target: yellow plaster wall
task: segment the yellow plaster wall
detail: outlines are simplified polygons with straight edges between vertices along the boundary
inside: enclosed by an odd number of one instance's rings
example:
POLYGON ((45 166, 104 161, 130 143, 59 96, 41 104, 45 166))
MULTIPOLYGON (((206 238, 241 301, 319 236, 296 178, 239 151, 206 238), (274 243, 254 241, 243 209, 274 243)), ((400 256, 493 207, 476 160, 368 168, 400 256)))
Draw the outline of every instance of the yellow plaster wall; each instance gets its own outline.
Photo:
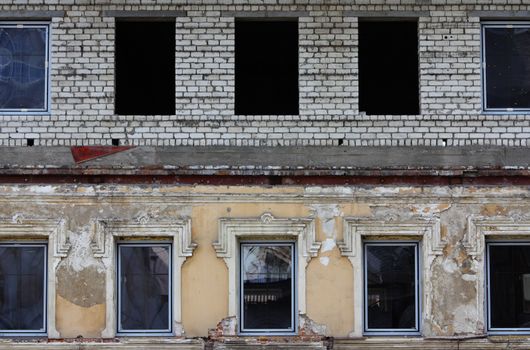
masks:
POLYGON ((79 336, 86 338, 99 338, 102 330, 105 328, 105 304, 99 304, 88 307, 82 307, 72 303, 58 295, 56 298, 56 324, 57 328, 60 332, 61 337, 66 338, 75 338, 79 336))
MULTIPOLYGON (((192 212, 192 231, 193 239, 198 245, 192 257, 187 260, 182 269, 182 296, 183 300, 182 319, 187 336, 206 336, 209 328, 215 328, 218 322, 228 316, 228 270, 223 260, 216 257, 212 244, 217 238, 219 217, 258 217, 266 211, 277 217, 307 217, 313 214, 311 206, 298 203, 221 203, 219 204, 203 204, 194 206, 192 212)), ((341 255, 336 246, 332 251, 323 253, 322 257, 330 258, 327 267, 320 263, 318 258, 313 259, 307 270, 307 313, 310 318, 319 323, 326 324, 330 333, 336 336, 347 336, 353 328, 353 313, 345 310, 353 310, 352 282, 353 283, 351 263, 341 255)), ((319 241, 325 239, 321 232, 317 221, 317 233, 319 241)), ((337 223, 335 230, 340 231, 340 221, 337 217, 337 223)))

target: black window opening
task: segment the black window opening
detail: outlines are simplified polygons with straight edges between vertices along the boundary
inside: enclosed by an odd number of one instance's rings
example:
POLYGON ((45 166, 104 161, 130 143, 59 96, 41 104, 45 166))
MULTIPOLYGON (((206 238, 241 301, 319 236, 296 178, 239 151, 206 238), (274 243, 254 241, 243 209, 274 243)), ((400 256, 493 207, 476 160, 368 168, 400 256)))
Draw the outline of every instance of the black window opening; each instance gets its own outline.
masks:
POLYGON ((482 27, 483 94, 483 110, 494 112, 530 111, 530 23, 514 23, 510 24, 504 23, 489 24, 485 23, 482 27))
POLYGON ((48 63, 49 49, 49 24, 31 24, 23 23, 0 23, 0 113, 26 113, 47 112, 49 103, 49 67, 48 63))
POLYGON ((118 333, 123 334, 135 333, 140 334, 170 334, 172 330, 172 293, 171 264, 172 257, 171 250, 171 244, 128 244, 118 244, 118 333))
POLYGON ((364 272, 365 294, 364 301, 365 305, 364 328, 365 333, 409 334, 419 332, 419 277, 418 254, 418 242, 410 243, 400 242, 398 243, 366 243, 364 249, 364 272))
POLYGON ((416 115, 420 113, 419 106, 419 77, 418 54, 418 34, 416 21, 359 21, 359 110, 369 115, 416 115))
POLYGON ((502 333, 507 332, 519 332, 530 333, 530 243, 488 243, 487 248, 487 260, 488 270, 487 283, 488 289, 487 293, 488 303, 488 330, 493 333, 497 331, 502 333))
POLYGON ((158 22, 146 21, 117 20, 116 25, 115 50, 115 113, 119 115, 175 115, 175 21, 162 21, 158 22))
POLYGON ((21 335, 46 333, 46 265, 46 244, 1 244, 0 249, 0 333, 4 334, 21 335))
POLYGON ((299 115, 298 61, 298 24, 297 20, 285 21, 268 21, 262 20, 256 21, 236 20, 235 27, 235 115, 299 115))
POLYGON ((295 248, 294 243, 268 243, 241 243, 240 256, 240 332, 247 334, 292 334, 296 331, 295 290, 295 248))

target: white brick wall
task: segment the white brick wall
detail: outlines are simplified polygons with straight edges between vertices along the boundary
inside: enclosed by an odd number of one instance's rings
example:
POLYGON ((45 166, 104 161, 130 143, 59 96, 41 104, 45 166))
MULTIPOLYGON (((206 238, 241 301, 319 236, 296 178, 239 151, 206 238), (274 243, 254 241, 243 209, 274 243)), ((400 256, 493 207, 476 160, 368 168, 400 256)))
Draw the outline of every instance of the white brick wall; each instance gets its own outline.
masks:
POLYGON ((0 18, 5 11, 65 11, 65 16, 52 18, 51 115, 0 115, 0 145, 26 145, 26 138, 35 138, 35 145, 81 145, 110 144, 112 138, 118 138, 123 144, 154 145, 336 145, 442 145, 445 141, 449 145, 487 144, 525 146, 530 145, 530 115, 490 115, 481 113, 480 50, 480 18, 469 15, 471 11, 530 11, 530 5, 519 5, 520 1, 480 0, 386 0, 363 0, 359 1, 341 0, 209 0, 137 0, 133 1, 103 0, 0 0, 0 18), (237 116, 233 114, 234 104, 234 12, 304 12, 299 19, 299 56, 300 116, 237 116), (176 18, 176 116, 114 116, 114 18, 102 16, 107 10, 154 11, 168 10, 186 11, 186 15, 176 18), (415 116, 366 116, 358 113, 357 28, 358 19, 351 11, 376 12, 387 17, 391 11, 425 11, 430 15, 419 17, 420 99, 422 114, 415 116))

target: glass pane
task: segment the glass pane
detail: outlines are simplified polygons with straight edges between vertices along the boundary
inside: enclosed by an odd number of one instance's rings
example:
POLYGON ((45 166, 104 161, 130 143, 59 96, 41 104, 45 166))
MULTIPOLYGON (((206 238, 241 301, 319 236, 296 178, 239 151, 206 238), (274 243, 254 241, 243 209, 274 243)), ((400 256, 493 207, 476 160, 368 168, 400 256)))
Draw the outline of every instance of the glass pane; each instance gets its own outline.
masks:
POLYGON ((0 246, 0 329, 8 331, 27 330, 44 331, 44 294, 45 250, 45 246, 0 246))
POLYGON ((416 280, 415 255, 416 245, 366 245, 366 262, 367 304, 367 314, 368 320, 367 325, 369 329, 399 329, 416 330, 416 280))
POLYGON ((293 330, 293 307, 292 300, 293 268, 292 263, 293 245, 263 245, 243 244, 242 249, 242 263, 241 270, 243 282, 243 330, 293 330))
POLYGON ((46 37, 47 27, 34 28, 0 27, 0 109, 46 109, 46 78, 47 76, 46 65, 47 38, 46 37))
POLYGON ((169 283, 170 279, 170 246, 145 246, 121 245, 120 250, 120 310, 121 330, 129 331, 140 330, 151 330, 170 331, 169 319, 170 305, 169 299, 171 290, 169 283))
POLYGON ((484 41, 485 49, 486 71, 486 82, 487 108, 512 108, 517 109, 526 108, 530 108, 530 28, 514 27, 512 28, 485 28, 485 36, 484 41))
POLYGON ((489 283, 490 291, 490 306, 491 328, 530 328, 530 245, 489 245, 489 263, 490 279, 489 283))

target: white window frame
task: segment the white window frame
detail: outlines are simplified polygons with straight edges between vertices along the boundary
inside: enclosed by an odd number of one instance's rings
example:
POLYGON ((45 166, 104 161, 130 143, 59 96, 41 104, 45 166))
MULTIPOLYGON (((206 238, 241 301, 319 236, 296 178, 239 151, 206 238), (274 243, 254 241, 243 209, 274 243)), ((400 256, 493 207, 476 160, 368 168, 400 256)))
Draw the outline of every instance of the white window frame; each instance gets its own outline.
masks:
MULTIPOLYGON (((183 218, 152 218, 148 216, 141 216, 130 220, 111 220, 97 219, 93 221, 94 236, 91 247, 95 257, 101 259, 106 268, 106 326, 102 333, 102 338, 115 338, 117 331, 117 308, 116 267, 117 242, 124 239, 136 239, 136 242, 147 241, 155 241, 163 243, 167 241, 172 241, 172 264, 171 268, 172 288, 172 335, 181 336, 185 334, 182 324, 181 275, 182 266, 188 257, 191 257, 197 245, 191 241, 191 219, 187 217, 183 218)), ((165 332, 162 336, 168 336, 165 332)), ((122 334, 126 337, 130 334, 122 334)))
MULTIPOLYGON (((239 260, 239 241, 256 239, 285 240, 294 240, 296 244, 296 291, 297 307, 296 314, 297 324, 301 324, 300 316, 306 314, 306 269, 311 259, 317 256, 321 245, 316 239, 315 218, 276 218, 271 213, 265 212, 260 217, 240 218, 219 218, 218 240, 213 245, 218 258, 222 258, 227 266, 228 270, 228 318, 237 318, 239 301, 238 293, 239 287, 239 274, 238 270, 239 260)), ((224 335, 235 336, 239 335, 237 327, 233 329, 227 329, 223 331, 224 335)))
POLYGON ((173 266, 173 248, 171 242, 157 241, 144 241, 140 242, 130 241, 119 241, 117 244, 117 266, 116 285, 117 291, 117 336, 167 336, 173 334, 173 328, 172 321, 173 317, 172 313, 173 309, 173 279, 172 274, 173 266), (152 330, 126 330, 121 327, 121 276, 121 247, 167 247, 169 254, 168 277, 168 329, 152 330))
POLYGON ((364 287, 363 291, 364 299, 364 314, 363 321, 364 329, 363 331, 364 335, 420 335, 421 317, 422 313, 420 300, 421 296, 421 261, 419 253, 420 249, 420 242, 407 240, 407 241, 398 240, 394 241, 384 241, 375 240, 371 241, 364 241, 363 246, 363 283, 364 287), (368 284, 366 280, 368 267, 367 256, 367 246, 413 246, 415 253, 415 329, 401 329, 397 328, 379 329, 380 328, 372 329, 368 328, 368 284))
POLYGON ((297 289, 296 262, 296 242, 292 241, 251 241, 241 240, 239 246, 239 289, 238 293, 239 301, 238 319, 240 320, 238 329, 239 335, 296 335, 298 324, 297 309, 298 311, 296 293, 297 289), (243 327, 244 323, 244 292, 243 294, 244 284, 242 272, 243 271, 242 248, 246 245, 253 246, 257 245, 268 246, 290 246, 292 250, 291 261, 291 326, 287 329, 246 329, 243 327))
POLYGON ((481 90, 482 108, 482 112, 490 114, 530 114, 530 108, 516 108, 518 109, 510 108, 487 108, 487 88, 486 84, 487 80, 486 70, 487 66, 486 57, 485 33, 487 28, 509 28, 518 27, 530 29, 530 21, 485 21, 481 23, 481 80, 482 86, 481 90))
POLYGON ((419 296, 420 308, 420 315, 419 334, 422 330, 421 320, 428 314, 434 312, 431 299, 427 297, 433 288, 429 284, 423 285, 424 276, 429 274, 428 262, 436 256, 443 255, 443 249, 447 243, 441 234, 440 217, 436 216, 421 216, 404 219, 391 216, 384 220, 353 217, 344 217, 343 222, 343 240, 336 242, 342 255, 348 258, 353 268, 353 284, 352 288, 354 300, 352 310, 354 317, 354 328, 350 334, 353 337, 364 337, 364 298, 363 255, 363 241, 367 239, 384 241, 395 237, 397 241, 409 240, 421 242, 419 253, 421 265, 420 274, 420 292, 419 296))
MULTIPOLYGON (((47 278, 46 285, 46 298, 45 302, 47 307, 46 324, 47 333, 39 333, 38 336, 43 336, 47 335, 49 339, 59 339, 61 336, 56 327, 56 270, 62 259, 67 256, 71 246, 67 238, 67 233, 65 221, 61 219, 51 218, 25 218, 22 214, 18 214, 13 217, 0 218, 0 237, 6 237, 9 239, 4 242, 15 242, 20 243, 21 241, 34 243, 44 241, 48 246, 46 251, 47 257, 46 274, 47 278)), ((0 336, 27 336, 31 334, 15 334, 11 333, 7 334, 1 333, 0 336)))
POLYGON ((488 334, 493 335, 512 335, 517 334, 526 335, 530 334, 530 327, 524 328, 493 328, 491 325, 491 306, 490 283, 490 246, 530 246, 530 241, 526 240, 522 241, 520 240, 504 241, 489 241, 489 240, 485 242, 486 246, 485 269, 486 267, 485 280, 486 299, 487 319, 487 330, 488 334))
POLYGON ((21 108, 19 109, 4 109, 0 108, 0 115, 28 115, 49 114, 50 112, 51 99, 50 88, 51 74, 50 70, 51 54, 51 27, 50 22, 34 21, 0 21, 0 28, 4 28, 8 27, 15 28, 42 28, 46 29, 46 36, 45 65, 46 71, 45 75, 46 83, 45 81, 44 102, 44 108, 40 109, 21 108))

